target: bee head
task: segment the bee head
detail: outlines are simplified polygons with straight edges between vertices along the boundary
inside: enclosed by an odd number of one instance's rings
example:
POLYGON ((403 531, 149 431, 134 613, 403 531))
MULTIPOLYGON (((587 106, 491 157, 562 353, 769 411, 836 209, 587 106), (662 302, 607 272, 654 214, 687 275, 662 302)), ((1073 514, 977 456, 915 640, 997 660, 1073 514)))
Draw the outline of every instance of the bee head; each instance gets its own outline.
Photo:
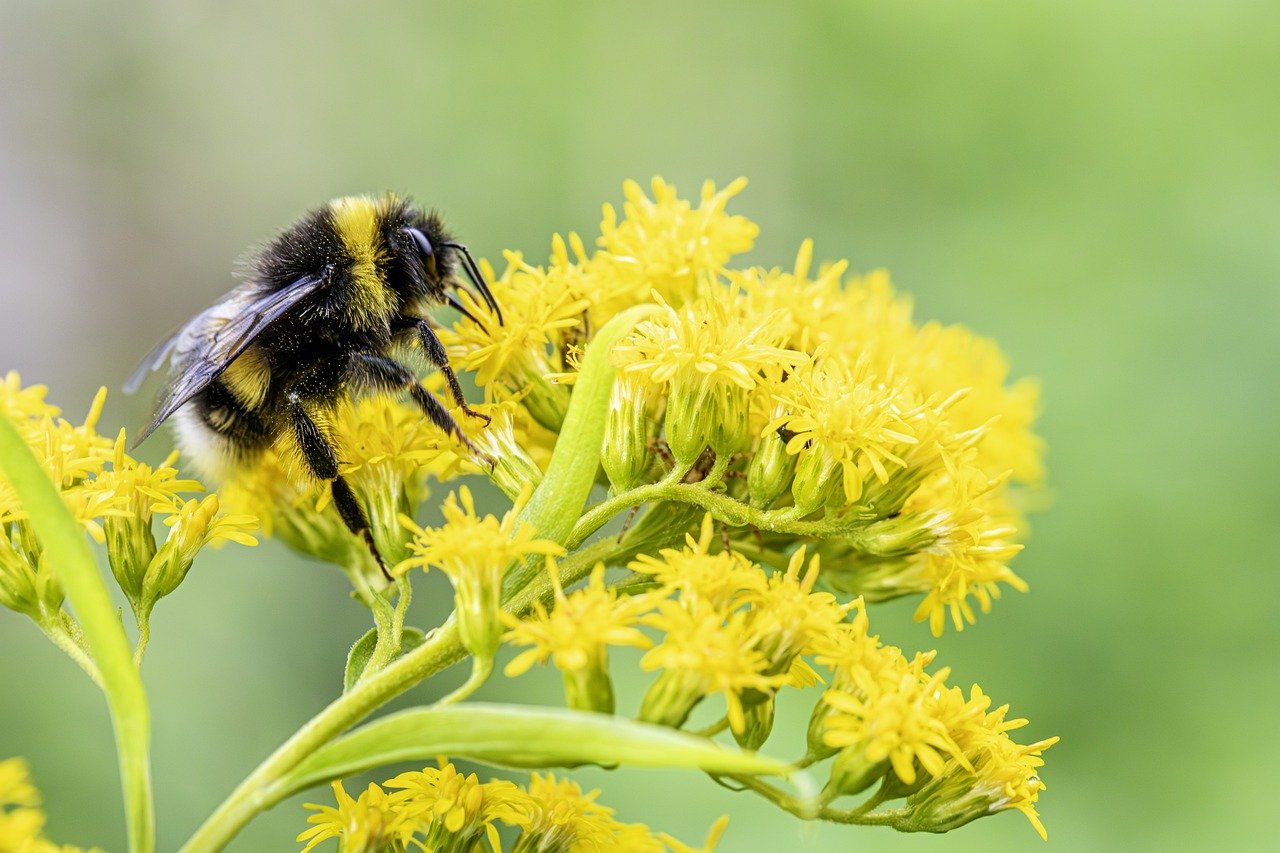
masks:
POLYGON ((428 297, 453 305, 467 315, 472 316, 450 294, 453 289, 466 290, 465 286, 456 277, 457 270, 461 270, 479 293, 469 292, 476 304, 486 304, 501 325, 503 321, 501 312, 480 270, 465 245, 455 242, 445 230, 437 215, 418 216, 415 222, 401 227, 399 232, 401 252, 408 255, 410 269, 415 273, 428 297))

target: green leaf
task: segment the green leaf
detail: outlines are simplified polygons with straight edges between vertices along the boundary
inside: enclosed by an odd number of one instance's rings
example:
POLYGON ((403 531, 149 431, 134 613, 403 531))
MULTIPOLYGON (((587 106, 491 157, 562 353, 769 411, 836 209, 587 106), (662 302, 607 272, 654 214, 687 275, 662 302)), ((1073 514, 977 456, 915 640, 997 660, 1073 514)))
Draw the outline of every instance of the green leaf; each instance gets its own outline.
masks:
POLYGON ((130 850, 138 853, 154 849, 154 818, 149 765, 149 711, 143 685, 119 617, 81 527, 65 505, 57 489, 8 418, 0 414, 0 470, 24 506, 36 536, 72 606, 100 672, 113 721, 125 801, 130 850))
POLYGON ((317 750, 277 782, 270 793, 271 804, 316 784, 401 761, 431 761, 440 754, 505 767, 538 768, 587 764, 700 769, 711 773, 790 776, 795 770, 790 764, 671 729, 596 713, 544 707, 474 703, 415 709, 393 714, 363 726, 317 750))
MULTIPOLYGON (((344 672, 344 693, 350 691, 364 673, 370 659, 375 651, 377 638, 377 628, 372 628, 351 646, 344 672)), ((425 633, 418 629, 405 626, 403 630, 400 650, 398 657, 422 645, 425 640, 425 633)))

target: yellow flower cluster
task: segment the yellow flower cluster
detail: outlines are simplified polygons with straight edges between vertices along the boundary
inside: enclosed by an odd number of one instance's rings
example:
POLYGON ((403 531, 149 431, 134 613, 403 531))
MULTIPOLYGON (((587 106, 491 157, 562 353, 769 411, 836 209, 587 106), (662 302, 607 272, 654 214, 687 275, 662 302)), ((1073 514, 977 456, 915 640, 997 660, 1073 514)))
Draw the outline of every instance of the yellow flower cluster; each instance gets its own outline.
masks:
POLYGON ((47 816, 40 807, 41 801, 39 792, 29 780, 29 768, 25 760, 18 758, 0 759, 0 851, 13 851, 19 853, 100 853, 98 848, 88 851, 69 845, 59 845, 51 842, 42 835, 47 816))
POLYGON ((1007 732, 1025 725, 1027 720, 1006 721, 1007 705, 990 712, 991 699, 974 684, 967 696, 961 688, 946 685, 949 668, 928 672, 933 652, 908 659, 899 650, 868 634, 865 610, 857 601, 856 617, 827 638, 827 647, 816 659, 831 671, 831 685, 812 714, 809 733, 810 756, 817 758, 835 754, 830 781, 823 795, 824 802, 861 792, 879 781, 888 797, 906 797, 905 819, 915 830, 944 831, 991 813, 1012 808, 1023 813, 1042 837, 1047 835, 1034 807, 1044 786, 1037 773, 1043 751, 1058 741, 1057 736, 1024 746, 1013 742, 1007 732))
MULTIPOLYGON (((217 496, 187 498, 182 495, 205 490, 197 480, 183 478, 175 466, 176 452, 154 467, 127 455, 123 430, 114 439, 99 435, 96 428, 105 402, 106 389, 99 390, 82 424, 76 425, 60 417, 59 410, 45 402, 44 386, 23 387, 18 374, 9 372, 0 383, 0 413, 9 418, 57 488, 71 512, 94 539, 105 544, 113 574, 142 622, 159 598, 172 592, 186 575, 199 549, 224 540, 252 546, 257 523, 253 515, 221 513, 217 496), (158 518, 170 529, 164 543, 157 545, 152 522, 158 518)), ((56 568, 46 565, 25 513, 12 488, 0 478, 0 604, 28 615, 49 632, 74 635, 68 616, 62 612, 63 593, 56 579, 56 568)))
POLYGON ((934 653, 908 658, 870 633, 862 599, 841 605, 830 593, 812 591, 821 571, 817 557, 807 562, 803 548, 794 554, 785 570, 770 572, 737 553, 714 550, 717 538, 709 515, 696 538, 690 535, 684 547, 638 558, 630 567, 658 583, 657 589, 626 598, 604 588, 599 568, 586 588, 558 597, 554 610, 539 612, 507 634, 510 641, 534 647, 517 658, 507 673, 519 674, 536 661, 552 660, 565 674, 594 662, 598 679, 607 683, 604 658, 608 645, 653 646, 641 662, 642 669, 662 671, 643 698, 639 719, 680 728, 703 698, 724 695, 727 724, 742 745, 758 749, 771 734, 775 697, 784 686, 802 688, 824 681, 810 661, 826 670, 831 683, 813 712, 809 736, 811 761, 836 756, 824 801, 860 792, 875 782, 893 783, 895 797, 914 796, 907 806, 921 825, 942 819, 933 812, 964 802, 969 813, 980 798, 985 811, 972 813, 968 819, 1007 808, 1022 810, 1043 835, 1034 805, 1043 786, 1035 772, 1041 754, 1056 738, 1025 747, 1011 742, 1005 732, 1026 722, 1005 723, 1007 707, 988 714, 989 700, 975 685, 969 697, 945 683, 950 670, 926 671, 934 653), (660 637, 655 643, 634 630, 637 623, 649 627, 660 637), (938 802, 942 783, 945 779, 949 805, 938 802))
MULTIPOLYGON (((404 773, 384 782, 382 786, 372 783, 355 799, 338 782, 332 783, 337 806, 306 804, 316 812, 307 819, 313 826, 299 835, 297 841, 305 841, 304 853, 327 839, 338 838, 343 851, 403 851, 412 847, 444 853, 470 853, 486 843, 496 853, 504 850, 497 824, 515 828, 518 834, 509 849, 514 853, 534 853, 538 851, 629 851, 633 853, 658 853, 670 849, 682 853, 691 849, 665 835, 652 833, 645 825, 618 822, 613 810, 595 801, 600 791, 585 792, 573 781, 534 773, 525 787, 501 779, 482 783, 474 773, 465 775, 441 758, 439 767, 404 773)), ((724 826, 719 822, 703 850, 711 850, 724 826)))
POLYGON ((629 181, 621 216, 607 205, 594 252, 576 234, 554 239, 549 265, 536 268, 514 253, 494 288, 508 322, 504 327, 488 321, 483 304, 466 306, 482 323, 462 317, 446 335, 451 354, 473 370, 490 398, 518 402, 533 420, 552 430, 559 429, 580 352, 596 327, 624 308, 650 301, 660 309, 615 346, 611 356, 619 371, 607 425, 603 467, 616 493, 667 477, 721 477, 728 495, 750 507, 795 521, 827 522, 828 531, 807 535, 837 574, 840 589, 880 598, 921 594, 919 617, 940 633, 950 613, 958 630, 989 605, 1000 584, 1026 589, 1007 563, 1017 551, 1019 520, 992 509, 1009 505, 1012 491, 1038 486, 1043 476, 1041 440, 1032 431, 1038 405, 1035 384, 1010 381, 1008 366, 997 346, 962 327, 914 322, 910 300, 896 294, 885 271, 849 278, 846 260, 815 267, 812 241, 802 243, 792 270, 729 267, 733 256, 750 248, 759 229, 724 208, 745 182, 704 188, 699 206, 682 200, 666 182, 654 180, 651 198, 629 181), (941 520, 973 516, 1010 521, 956 536, 941 520), (956 490, 947 484, 981 477, 989 488, 956 490), (851 525, 883 522, 864 537, 851 535, 851 525))

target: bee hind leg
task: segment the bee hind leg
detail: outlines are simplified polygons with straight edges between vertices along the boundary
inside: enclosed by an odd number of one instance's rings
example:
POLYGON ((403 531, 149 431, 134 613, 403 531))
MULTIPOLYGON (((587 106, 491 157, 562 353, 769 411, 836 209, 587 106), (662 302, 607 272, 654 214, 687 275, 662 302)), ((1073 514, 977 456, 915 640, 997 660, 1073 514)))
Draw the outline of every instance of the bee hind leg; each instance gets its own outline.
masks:
POLYGON ((335 507, 347 528, 355 535, 363 539, 383 574, 389 581, 393 579, 373 538, 366 512, 359 502, 349 484, 339 473, 337 455, 332 445, 307 412, 296 393, 290 393, 288 397, 289 410, 296 439, 311 473, 319 479, 329 481, 335 507))
POLYGON ((428 361, 439 370, 446 380, 451 396, 455 402, 467 415, 485 420, 486 424, 492 420, 489 416, 471 409, 466 402, 459 380, 448 359, 445 349, 430 322, 420 318, 404 318, 406 326, 413 329, 428 361))

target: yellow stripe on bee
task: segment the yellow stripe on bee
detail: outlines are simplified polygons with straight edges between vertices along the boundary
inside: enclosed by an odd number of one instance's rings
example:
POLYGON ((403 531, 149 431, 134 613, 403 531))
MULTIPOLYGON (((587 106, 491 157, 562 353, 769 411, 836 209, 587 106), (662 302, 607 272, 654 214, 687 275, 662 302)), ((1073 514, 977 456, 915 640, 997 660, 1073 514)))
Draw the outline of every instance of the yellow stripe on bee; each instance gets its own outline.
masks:
POLYGON ((262 404, 268 391, 271 377, 269 365, 262 351, 257 346, 251 346, 237 357, 222 374, 221 381, 238 401, 248 409, 254 409, 262 404))
POLYGON ((337 198, 330 203, 330 214, 335 229, 352 263, 350 274, 355 287, 351 298, 352 320, 359 326, 375 324, 395 309, 394 295, 386 285, 378 269, 386 259, 386 251, 380 231, 380 224, 393 198, 375 199, 363 196, 337 198))

